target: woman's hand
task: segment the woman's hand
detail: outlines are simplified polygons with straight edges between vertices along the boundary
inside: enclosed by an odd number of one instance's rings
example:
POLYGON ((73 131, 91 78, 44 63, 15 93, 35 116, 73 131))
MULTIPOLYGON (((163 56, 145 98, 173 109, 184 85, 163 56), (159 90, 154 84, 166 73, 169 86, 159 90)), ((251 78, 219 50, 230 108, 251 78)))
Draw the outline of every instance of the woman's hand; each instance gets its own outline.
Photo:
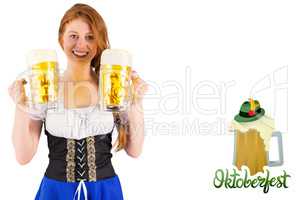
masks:
POLYGON ((25 106, 27 98, 25 93, 25 89, 24 84, 26 83, 25 79, 20 79, 22 80, 16 80, 9 86, 8 91, 9 94, 12 99, 16 105, 25 106))
POLYGON ((138 76, 137 72, 133 70, 131 74, 131 78, 133 85, 133 104, 138 104, 142 103, 143 98, 145 94, 148 90, 148 86, 146 82, 138 76))

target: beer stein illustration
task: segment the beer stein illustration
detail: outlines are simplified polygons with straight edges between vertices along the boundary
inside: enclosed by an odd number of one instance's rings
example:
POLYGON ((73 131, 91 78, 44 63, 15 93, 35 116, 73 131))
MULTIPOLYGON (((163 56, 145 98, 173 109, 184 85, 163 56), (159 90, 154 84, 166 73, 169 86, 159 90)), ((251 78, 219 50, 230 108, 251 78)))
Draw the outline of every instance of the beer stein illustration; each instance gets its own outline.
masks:
POLYGON ((99 76, 99 100, 100 108, 105 111, 120 112, 126 110, 129 106, 132 100, 132 92, 131 73, 132 69, 131 67, 132 57, 127 51, 119 49, 107 49, 102 52, 101 58, 101 64, 99 76))
POLYGON ((30 107, 33 108, 53 102, 57 100, 58 92, 58 86, 59 72, 57 60, 56 52, 52 50, 32 50, 26 55, 27 61, 28 69, 22 78, 26 80, 23 82, 27 99, 25 103, 30 107))
POLYGON ((232 127, 234 130, 234 147, 233 164, 240 170, 243 165, 247 166, 250 171, 250 175, 254 175, 259 172, 263 172, 263 166, 279 166, 283 164, 283 153, 282 136, 281 132, 274 132, 274 120, 269 117, 265 115, 265 110, 259 106, 261 105, 257 100, 249 99, 249 101, 244 102, 241 107, 238 115, 236 115, 232 123, 232 127), (271 137, 277 137, 278 147, 279 160, 275 161, 269 161, 269 150, 271 137))

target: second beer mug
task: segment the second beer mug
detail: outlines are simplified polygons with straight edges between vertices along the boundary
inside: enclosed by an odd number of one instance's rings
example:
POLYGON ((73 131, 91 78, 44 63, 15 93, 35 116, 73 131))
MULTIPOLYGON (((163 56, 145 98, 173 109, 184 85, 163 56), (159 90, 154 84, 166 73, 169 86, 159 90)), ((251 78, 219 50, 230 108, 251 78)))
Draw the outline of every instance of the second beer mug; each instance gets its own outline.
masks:
POLYGON ((132 90, 131 77, 130 79, 131 73, 132 57, 127 51, 118 49, 107 49, 103 51, 101 58, 101 66, 99 76, 99 92, 100 106, 102 110, 114 112, 118 112, 126 110, 129 106, 132 100, 132 90))
POLYGON ((263 172, 264 166, 279 166, 283 164, 283 152, 282 139, 281 132, 274 132, 274 120, 269 117, 265 116, 265 112, 263 108, 261 108, 259 102, 255 100, 251 99, 249 101, 243 103, 240 110, 239 114, 235 116, 235 119, 232 123, 232 128, 234 128, 235 135, 234 136, 234 147, 233 164, 240 170, 243 165, 248 167, 252 176, 259 172, 263 172), (270 161, 269 157, 270 141, 272 137, 277 137, 278 145, 279 160, 275 161, 270 161))
POLYGON ((52 50, 31 50, 27 55, 27 60, 28 70, 25 77, 23 77, 26 81, 24 83, 27 100, 26 104, 33 108, 39 107, 40 105, 44 105, 53 102, 57 100, 58 92, 58 85, 59 73, 56 52, 52 50))

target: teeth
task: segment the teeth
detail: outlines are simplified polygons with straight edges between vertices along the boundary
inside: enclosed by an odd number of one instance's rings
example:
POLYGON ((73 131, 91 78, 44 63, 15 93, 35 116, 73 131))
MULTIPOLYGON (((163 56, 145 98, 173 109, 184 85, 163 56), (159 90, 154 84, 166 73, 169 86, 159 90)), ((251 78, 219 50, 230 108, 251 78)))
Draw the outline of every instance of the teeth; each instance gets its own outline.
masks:
POLYGON ((73 54, 75 54, 77 56, 85 56, 89 53, 87 52, 81 52, 73 50, 73 54))

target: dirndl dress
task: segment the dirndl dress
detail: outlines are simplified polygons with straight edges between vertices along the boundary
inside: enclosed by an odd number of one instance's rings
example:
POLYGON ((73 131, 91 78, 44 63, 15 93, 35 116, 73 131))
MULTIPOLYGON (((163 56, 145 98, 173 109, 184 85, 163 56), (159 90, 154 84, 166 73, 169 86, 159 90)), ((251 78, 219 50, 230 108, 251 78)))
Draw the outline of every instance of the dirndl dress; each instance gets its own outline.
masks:
POLYGON ((59 101, 57 105, 49 109, 49 105, 40 107, 40 113, 31 114, 31 118, 37 120, 42 120, 44 125, 44 131, 47 137, 49 152, 49 163, 35 198, 35 200, 123 200, 121 184, 118 176, 115 172, 111 162, 112 134, 116 126, 116 120, 111 113, 100 111, 99 106, 93 106, 81 108, 68 109, 64 109, 62 101, 59 101))

